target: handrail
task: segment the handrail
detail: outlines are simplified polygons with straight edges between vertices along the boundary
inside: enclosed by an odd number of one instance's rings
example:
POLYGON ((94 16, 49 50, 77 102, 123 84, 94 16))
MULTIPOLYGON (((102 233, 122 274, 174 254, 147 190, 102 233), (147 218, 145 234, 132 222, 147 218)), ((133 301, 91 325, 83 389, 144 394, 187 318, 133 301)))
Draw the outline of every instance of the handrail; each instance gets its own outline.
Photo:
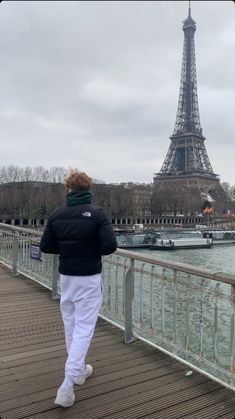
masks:
POLYGON ((133 252, 121 249, 118 249, 115 254, 135 259, 144 262, 152 264, 156 264, 163 267, 167 268, 176 269, 179 271, 199 276, 219 282, 226 283, 231 285, 235 285, 235 275, 214 271, 216 272, 203 268, 198 268, 188 264, 171 261, 164 260, 153 257, 136 252, 133 252))
POLYGON ((5 229, 10 229, 8 230, 15 231, 25 233, 34 234, 32 235, 39 236, 39 238, 42 234, 42 232, 40 231, 35 230, 37 229, 32 229, 26 228, 10 225, 11 224, 0 223, 0 230, 1 228, 1 227, 5 229))

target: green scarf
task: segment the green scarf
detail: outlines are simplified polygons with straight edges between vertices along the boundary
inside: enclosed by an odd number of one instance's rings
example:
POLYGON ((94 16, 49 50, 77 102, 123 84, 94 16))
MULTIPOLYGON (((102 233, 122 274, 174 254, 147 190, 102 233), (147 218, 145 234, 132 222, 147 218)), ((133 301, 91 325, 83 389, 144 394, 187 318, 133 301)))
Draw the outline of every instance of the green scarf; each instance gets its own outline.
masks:
POLYGON ((79 190, 77 191, 73 191, 68 193, 66 197, 66 202, 68 207, 81 204, 89 204, 91 203, 92 195, 89 191, 85 191, 79 190))

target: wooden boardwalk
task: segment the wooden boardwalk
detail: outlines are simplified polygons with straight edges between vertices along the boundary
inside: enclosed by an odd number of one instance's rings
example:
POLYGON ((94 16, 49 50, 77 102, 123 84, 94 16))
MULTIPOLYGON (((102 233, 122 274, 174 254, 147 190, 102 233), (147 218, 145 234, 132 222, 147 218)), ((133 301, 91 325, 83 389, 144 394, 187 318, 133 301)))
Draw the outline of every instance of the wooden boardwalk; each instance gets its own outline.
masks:
POLYGON ((136 341, 130 345, 123 345, 123 332, 99 319, 87 360, 94 365, 94 373, 83 386, 75 388, 76 402, 69 410, 54 406, 55 393, 63 378, 63 368, 66 356, 62 323, 60 315, 58 301, 52 301, 49 292, 31 281, 21 276, 14 277, 8 269, 0 265, 0 419, 97 419, 101 418, 112 419, 174 419, 178 418, 193 419, 213 419, 218 418, 235 419, 235 396, 233 392, 226 389, 195 372, 189 376, 185 376, 186 367, 144 343, 136 341))

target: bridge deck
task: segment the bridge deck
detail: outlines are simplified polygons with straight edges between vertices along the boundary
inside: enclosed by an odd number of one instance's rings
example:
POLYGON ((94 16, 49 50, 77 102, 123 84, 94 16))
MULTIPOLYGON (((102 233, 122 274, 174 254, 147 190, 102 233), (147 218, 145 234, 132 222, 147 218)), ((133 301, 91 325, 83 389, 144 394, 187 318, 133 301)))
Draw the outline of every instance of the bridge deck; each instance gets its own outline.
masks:
POLYGON ((0 266, 0 419, 68 419, 97 419, 101 418, 112 419, 135 419, 139 418, 152 419, 173 419, 177 418, 196 419, 235 418, 235 397, 233 392, 226 389, 195 372, 189 376, 184 376, 188 368, 144 343, 137 341, 130 345, 123 345, 123 332, 102 320, 98 321, 94 338, 88 356, 88 361, 94 365, 94 374, 84 385, 76 389, 76 404, 67 410, 54 405, 55 394, 63 376, 63 368, 66 355, 64 343, 63 330, 58 301, 52 301, 47 290, 21 276, 13 277, 7 268, 0 266))

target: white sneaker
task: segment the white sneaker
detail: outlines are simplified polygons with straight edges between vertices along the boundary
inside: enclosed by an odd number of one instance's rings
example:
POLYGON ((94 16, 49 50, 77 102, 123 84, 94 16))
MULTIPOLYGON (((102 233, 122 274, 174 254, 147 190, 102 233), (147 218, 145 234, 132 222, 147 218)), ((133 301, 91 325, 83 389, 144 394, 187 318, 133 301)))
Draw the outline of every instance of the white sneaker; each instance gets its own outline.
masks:
POLYGON ((57 395, 54 403, 63 407, 69 407, 73 405, 75 401, 75 395, 73 391, 71 392, 69 392, 62 388, 59 388, 57 392, 57 395))
POLYGON ((74 381, 75 384, 78 385, 83 385, 87 378, 91 376, 93 372, 93 367, 91 365, 87 364, 86 365, 86 369, 84 374, 83 375, 79 375, 74 381))

